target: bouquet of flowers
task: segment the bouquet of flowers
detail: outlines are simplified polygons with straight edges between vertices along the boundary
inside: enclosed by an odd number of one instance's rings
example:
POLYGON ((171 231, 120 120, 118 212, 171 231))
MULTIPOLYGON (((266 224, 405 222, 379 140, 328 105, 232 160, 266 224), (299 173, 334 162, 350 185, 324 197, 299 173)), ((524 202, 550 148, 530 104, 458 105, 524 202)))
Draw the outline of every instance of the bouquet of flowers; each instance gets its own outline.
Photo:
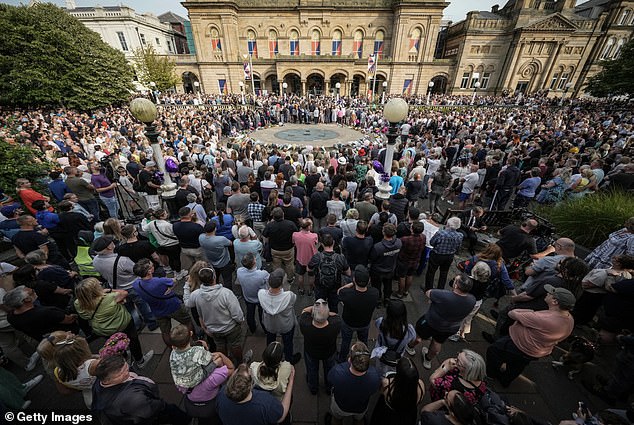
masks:
POLYGON ((104 358, 113 356, 118 355, 125 355, 130 343, 130 340, 126 334, 121 332, 117 332, 110 337, 105 343, 103 347, 100 349, 99 354, 100 358, 104 358))

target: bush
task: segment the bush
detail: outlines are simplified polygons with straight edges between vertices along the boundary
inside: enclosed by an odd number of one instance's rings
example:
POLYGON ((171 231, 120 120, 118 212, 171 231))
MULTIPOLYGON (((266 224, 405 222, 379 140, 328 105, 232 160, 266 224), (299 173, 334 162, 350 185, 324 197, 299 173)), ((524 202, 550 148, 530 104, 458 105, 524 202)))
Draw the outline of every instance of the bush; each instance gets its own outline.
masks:
POLYGON ((43 153, 39 149, 23 144, 12 144, 1 138, 0 139, 0 188, 7 194, 15 195, 16 191, 15 183, 17 178, 27 178, 35 185, 36 190, 40 189, 37 185, 37 180, 45 175, 51 170, 53 165, 47 161, 43 153))
POLYGON ((613 232, 623 227, 624 222, 630 217, 634 215, 634 197, 626 192, 608 191, 589 195, 579 199, 569 200, 550 207, 541 207, 539 213, 547 218, 555 225, 557 233, 561 236, 571 238, 578 244, 591 249, 601 244, 613 232))

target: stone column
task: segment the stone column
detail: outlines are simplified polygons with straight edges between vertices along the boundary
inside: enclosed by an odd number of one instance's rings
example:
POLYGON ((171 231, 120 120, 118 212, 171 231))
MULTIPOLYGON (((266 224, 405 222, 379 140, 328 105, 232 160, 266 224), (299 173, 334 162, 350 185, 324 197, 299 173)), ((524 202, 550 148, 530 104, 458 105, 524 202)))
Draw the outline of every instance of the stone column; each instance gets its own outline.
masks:
POLYGON ((302 91, 301 95, 304 96, 306 95, 306 80, 302 80, 301 82, 302 84, 302 91))
POLYGON ((330 80, 325 80, 325 86, 326 86, 324 95, 330 95, 330 88, 331 90, 330 84, 330 80))
POLYGON ((283 85, 283 81, 278 81, 279 90, 279 94, 283 96, 284 94, 283 85))

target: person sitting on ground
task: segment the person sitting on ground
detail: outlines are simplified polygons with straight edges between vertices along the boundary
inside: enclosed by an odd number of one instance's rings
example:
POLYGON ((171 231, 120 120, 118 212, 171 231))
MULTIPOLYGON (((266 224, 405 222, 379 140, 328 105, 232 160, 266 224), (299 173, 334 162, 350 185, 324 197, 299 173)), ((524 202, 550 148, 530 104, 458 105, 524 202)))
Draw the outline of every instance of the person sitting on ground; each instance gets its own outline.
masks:
POLYGON ((486 366, 484 358, 479 354, 471 350, 464 349, 454 358, 449 358, 442 362, 440 366, 430 375, 430 391, 431 401, 442 400, 447 392, 453 390, 457 390, 461 392, 472 405, 477 405, 481 397, 485 395, 487 388, 484 379, 486 375, 486 366))

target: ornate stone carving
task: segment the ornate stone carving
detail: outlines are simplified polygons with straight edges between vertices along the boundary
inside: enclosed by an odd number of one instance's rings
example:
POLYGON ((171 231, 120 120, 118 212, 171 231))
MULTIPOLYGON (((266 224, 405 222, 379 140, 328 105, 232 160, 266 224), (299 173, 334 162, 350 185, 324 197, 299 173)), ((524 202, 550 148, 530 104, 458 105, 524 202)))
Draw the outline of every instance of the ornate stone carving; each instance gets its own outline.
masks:
POLYGON ((554 15, 546 19, 532 24, 528 26, 523 28, 523 30, 536 31, 574 31, 578 28, 574 24, 569 21, 558 15, 554 15))

